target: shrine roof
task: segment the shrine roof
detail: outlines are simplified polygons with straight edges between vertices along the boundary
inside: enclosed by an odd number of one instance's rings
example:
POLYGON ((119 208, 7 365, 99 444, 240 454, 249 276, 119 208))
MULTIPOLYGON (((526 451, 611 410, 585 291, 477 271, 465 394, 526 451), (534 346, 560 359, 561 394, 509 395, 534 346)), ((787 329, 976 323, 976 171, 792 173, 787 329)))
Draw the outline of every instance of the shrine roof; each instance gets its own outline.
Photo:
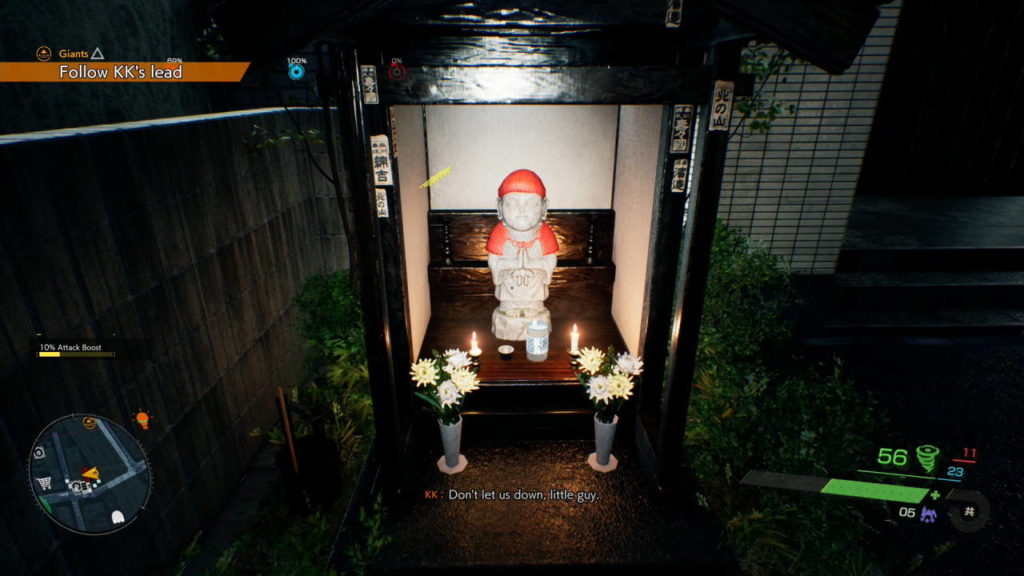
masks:
MULTIPOLYGON (((237 57, 258 62, 279 57, 321 40, 351 42, 372 40, 378 47, 413 37, 422 46, 432 38, 458 36, 487 37, 590 37, 611 38, 615 44, 649 46, 652 56, 667 43, 681 48, 701 51, 720 39, 745 36, 773 42, 829 72, 840 73, 851 64, 878 16, 877 0, 684 0, 678 27, 666 27, 668 2, 636 0, 569 0, 556 3, 539 1, 477 0, 458 2, 434 0, 366 0, 351 2, 288 2, 284 0, 226 0, 215 10, 214 17, 237 57)), ((503 54, 511 65, 534 65, 534 62, 518 63, 506 50, 503 54)))

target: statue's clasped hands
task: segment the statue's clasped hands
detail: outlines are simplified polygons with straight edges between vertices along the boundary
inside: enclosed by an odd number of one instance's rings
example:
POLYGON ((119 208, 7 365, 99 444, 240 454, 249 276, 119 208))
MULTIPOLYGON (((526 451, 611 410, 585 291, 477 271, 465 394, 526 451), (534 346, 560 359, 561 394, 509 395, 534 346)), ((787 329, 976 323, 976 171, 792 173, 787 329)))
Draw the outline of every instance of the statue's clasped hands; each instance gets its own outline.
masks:
POLYGON ((512 281, 514 287, 528 287, 536 275, 536 271, 529 269, 516 269, 511 272, 512 281))

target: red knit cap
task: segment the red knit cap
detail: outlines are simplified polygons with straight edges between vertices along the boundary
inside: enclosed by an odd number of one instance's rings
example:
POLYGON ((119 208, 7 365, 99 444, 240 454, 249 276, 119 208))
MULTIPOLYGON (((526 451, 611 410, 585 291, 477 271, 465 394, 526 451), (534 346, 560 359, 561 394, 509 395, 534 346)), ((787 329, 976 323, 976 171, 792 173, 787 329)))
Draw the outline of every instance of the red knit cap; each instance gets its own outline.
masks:
POLYGON ((543 198, 546 197, 546 190, 543 183, 537 174, 530 170, 526 169, 519 169, 509 174, 503 181, 498 190, 499 199, 509 193, 525 193, 536 194, 543 198))

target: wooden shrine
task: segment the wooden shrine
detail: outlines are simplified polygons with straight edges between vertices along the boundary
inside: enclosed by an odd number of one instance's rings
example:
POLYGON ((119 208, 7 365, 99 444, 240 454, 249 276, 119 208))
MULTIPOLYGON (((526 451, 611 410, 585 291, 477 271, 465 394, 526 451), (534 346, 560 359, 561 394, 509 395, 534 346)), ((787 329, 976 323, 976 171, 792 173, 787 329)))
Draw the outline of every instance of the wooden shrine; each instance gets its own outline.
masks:
MULTIPOLYGON (((872 2, 856 0, 693 0, 541 3, 413 1, 250 5, 239 0, 221 25, 238 52, 267 62, 316 39, 318 80, 328 126, 327 141, 362 298, 376 425, 376 457, 384 487, 399 491, 417 419, 408 372, 413 352, 400 178, 403 156, 396 156, 394 105, 509 104, 649 104, 662 106, 658 164, 637 352, 647 365, 635 400, 628 406, 636 423, 634 435, 621 435, 620 441, 635 443, 657 485, 667 493, 682 487, 680 468, 698 330, 734 99, 751 91, 752 80, 739 74, 741 50, 754 37, 774 42, 832 73, 842 72, 856 56, 878 13, 872 2), (381 181, 377 174, 381 156, 391 163, 391 177, 381 181)), ((489 384, 573 383, 566 359, 566 323, 578 323, 596 346, 624 346, 610 308, 616 278, 611 232, 617 215, 611 210, 551 211, 548 217, 562 244, 549 304, 557 323, 548 362, 540 364, 497 360, 486 319, 495 303, 483 248, 494 212, 430 210, 427 215, 431 317, 419 351, 465 345, 473 329, 482 339, 481 379, 489 384)))

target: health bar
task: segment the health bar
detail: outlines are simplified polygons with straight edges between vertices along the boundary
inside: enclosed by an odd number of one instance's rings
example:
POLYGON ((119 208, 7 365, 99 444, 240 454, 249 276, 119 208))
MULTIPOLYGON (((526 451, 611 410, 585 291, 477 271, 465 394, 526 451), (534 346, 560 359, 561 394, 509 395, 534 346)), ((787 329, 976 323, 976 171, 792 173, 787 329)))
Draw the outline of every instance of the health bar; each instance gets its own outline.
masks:
POLYGON ((930 490, 926 488, 913 487, 830 478, 785 474, 763 471, 750 471, 740 483, 746 485, 795 490, 850 497, 913 504, 918 504, 923 501, 930 490))

